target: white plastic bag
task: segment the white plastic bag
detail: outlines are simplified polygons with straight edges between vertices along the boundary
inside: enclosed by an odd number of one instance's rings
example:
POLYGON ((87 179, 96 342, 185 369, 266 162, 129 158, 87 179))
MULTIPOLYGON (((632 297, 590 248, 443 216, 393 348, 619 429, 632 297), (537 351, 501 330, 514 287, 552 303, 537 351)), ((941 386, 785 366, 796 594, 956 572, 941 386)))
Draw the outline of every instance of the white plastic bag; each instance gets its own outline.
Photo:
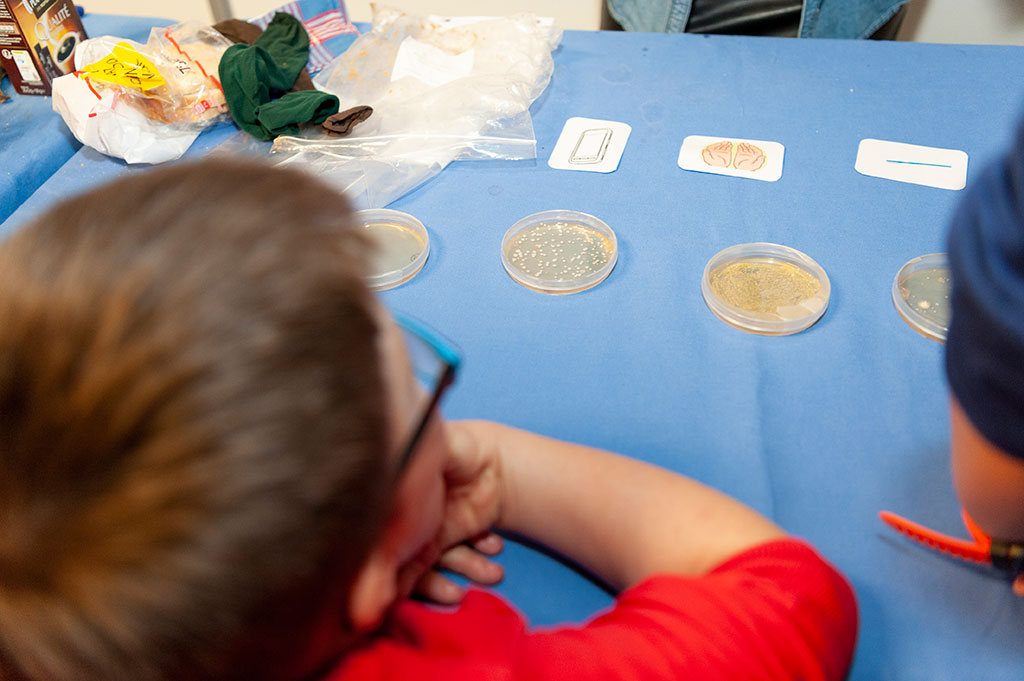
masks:
POLYGON ((232 42, 210 27, 193 24, 180 24, 166 28, 153 28, 146 46, 122 39, 108 36, 82 41, 75 53, 77 72, 56 78, 53 83, 53 109, 60 114, 78 140, 108 155, 122 158, 130 163, 158 163, 178 158, 184 153, 204 128, 226 116, 226 102, 216 78, 220 57, 232 42))
POLYGON ((75 137, 82 143, 107 155, 123 159, 129 163, 159 163, 179 158, 191 145, 201 132, 197 129, 180 128, 150 119, 137 109, 129 106, 119 106, 116 90, 104 89, 101 93, 91 87, 88 81, 72 73, 55 79, 52 84, 53 108, 64 120, 75 137))
POLYGON ((383 207, 436 174, 453 160, 482 159, 518 160, 536 158, 536 142, 528 107, 546 88, 553 70, 552 51, 557 47, 562 33, 550 21, 526 14, 504 17, 419 18, 390 8, 375 9, 372 31, 363 35, 314 79, 318 86, 339 96, 341 110, 362 104, 373 107, 373 114, 344 138, 332 137, 315 128, 298 137, 283 136, 276 139, 271 151, 279 163, 297 163, 344 189, 358 204, 369 207, 383 207))

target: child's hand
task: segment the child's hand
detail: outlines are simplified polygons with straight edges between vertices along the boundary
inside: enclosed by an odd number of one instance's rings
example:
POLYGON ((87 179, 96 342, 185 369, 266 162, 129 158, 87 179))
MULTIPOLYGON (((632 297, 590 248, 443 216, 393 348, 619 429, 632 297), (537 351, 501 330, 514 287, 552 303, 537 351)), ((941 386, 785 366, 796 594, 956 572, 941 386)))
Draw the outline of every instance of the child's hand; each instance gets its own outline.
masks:
POLYGON ((416 592, 433 601, 449 604, 458 602, 464 594, 463 589, 438 571, 442 569, 459 574, 476 583, 490 585, 499 582, 503 576, 503 567, 488 558, 499 553, 504 548, 501 538, 489 530, 497 523, 501 513, 503 493, 500 457, 496 442, 501 425, 484 422, 450 422, 445 424, 449 455, 444 475, 447 489, 445 515, 436 543, 440 556, 434 567, 420 578, 416 586, 416 592))

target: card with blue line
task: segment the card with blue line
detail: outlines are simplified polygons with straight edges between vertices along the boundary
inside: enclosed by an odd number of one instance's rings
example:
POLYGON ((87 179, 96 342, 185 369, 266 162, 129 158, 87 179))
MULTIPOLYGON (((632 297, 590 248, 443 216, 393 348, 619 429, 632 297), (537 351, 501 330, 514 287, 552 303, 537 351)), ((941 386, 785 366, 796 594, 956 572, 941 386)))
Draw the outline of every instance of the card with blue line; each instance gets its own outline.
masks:
POLYGON ((869 176, 951 190, 959 190, 965 188, 967 176, 968 155, 961 150, 930 147, 868 138, 860 141, 855 166, 857 172, 869 176))

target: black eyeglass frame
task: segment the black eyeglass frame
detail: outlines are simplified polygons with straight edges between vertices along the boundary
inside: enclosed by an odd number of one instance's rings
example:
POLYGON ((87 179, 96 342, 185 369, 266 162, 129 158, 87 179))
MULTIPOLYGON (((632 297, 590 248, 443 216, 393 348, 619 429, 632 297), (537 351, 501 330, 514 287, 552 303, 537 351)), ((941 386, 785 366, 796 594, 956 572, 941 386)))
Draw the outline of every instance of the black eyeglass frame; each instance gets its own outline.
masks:
POLYGON ((406 444, 398 461, 396 469, 396 478, 404 471, 412 457, 426 428, 444 393, 454 382, 460 360, 456 351, 436 334, 415 320, 396 314, 393 318, 402 329, 425 343, 435 353, 443 368, 424 410, 406 444))

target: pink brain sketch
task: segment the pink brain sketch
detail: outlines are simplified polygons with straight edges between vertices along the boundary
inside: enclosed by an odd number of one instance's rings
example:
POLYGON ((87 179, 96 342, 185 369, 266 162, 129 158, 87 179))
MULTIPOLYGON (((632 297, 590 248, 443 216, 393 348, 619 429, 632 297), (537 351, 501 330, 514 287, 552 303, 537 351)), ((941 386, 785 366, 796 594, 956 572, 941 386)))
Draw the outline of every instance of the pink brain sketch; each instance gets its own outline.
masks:
POLYGON ((708 165, 716 167, 727 168, 730 164, 732 160, 732 156, 733 142, 726 140, 707 145, 702 151, 701 155, 704 162, 708 165))
POLYGON ((766 158, 763 149, 745 142, 738 144, 733 165, 737 170, 756 171, 762 168, 766 162, 766 158))

